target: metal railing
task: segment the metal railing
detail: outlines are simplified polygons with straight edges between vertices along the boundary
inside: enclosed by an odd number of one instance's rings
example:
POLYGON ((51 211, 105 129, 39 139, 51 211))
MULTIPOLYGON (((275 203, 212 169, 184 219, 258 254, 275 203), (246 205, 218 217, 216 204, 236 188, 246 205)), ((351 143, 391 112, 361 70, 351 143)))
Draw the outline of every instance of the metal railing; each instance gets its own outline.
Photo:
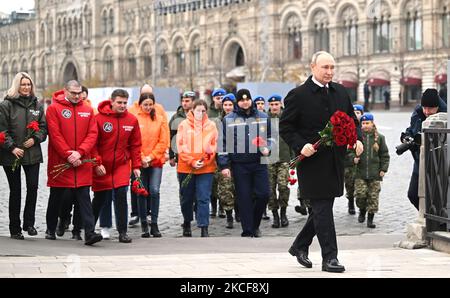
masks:
POLYGON ((449 176, 450 172, 447 155, 447 137, 450 133, 450 129, 438 128, 428 128, 423 129, 424 137, 425 159, 425 213, 427 238, 441 238, 434 232, 443 231, 450 231, 450 219, 449 212, 450 206, 448 197, 450 194, 449 189, 449 176))

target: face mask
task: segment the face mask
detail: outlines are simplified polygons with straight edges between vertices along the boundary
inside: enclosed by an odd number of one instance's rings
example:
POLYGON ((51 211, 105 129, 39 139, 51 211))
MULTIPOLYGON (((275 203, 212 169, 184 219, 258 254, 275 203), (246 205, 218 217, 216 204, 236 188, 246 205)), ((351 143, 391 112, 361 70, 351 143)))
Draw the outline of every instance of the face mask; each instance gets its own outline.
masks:
POLYGON ((194 118, 199 121, 201 121, 203 118, 203 112, 194 111, 194 118))

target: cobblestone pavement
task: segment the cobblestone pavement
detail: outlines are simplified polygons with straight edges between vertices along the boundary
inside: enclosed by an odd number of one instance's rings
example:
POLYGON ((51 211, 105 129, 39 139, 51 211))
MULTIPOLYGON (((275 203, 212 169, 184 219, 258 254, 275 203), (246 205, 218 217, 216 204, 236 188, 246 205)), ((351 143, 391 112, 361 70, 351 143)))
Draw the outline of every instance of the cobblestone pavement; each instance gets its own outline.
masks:
MULTIPOLYGON (((345 197, 336 199, 335 210, 335 216, 336 228, 338 235, 383 234, 396 234, 405 232, 407 224, 414 221, 417 213, 406 197, 413 161, 411 156, 408 152, 399 157, 395 154, 395 147, 399 142, 399 135, 409 124, 410 113, 400 112, 374 112, 375 118, 379 131, 386 136, 386 140, 390 151, 391 159, 391 166, 383 184, 380 196, 380 211, 375 217, 376 229, 369 229, 363 224, 358 224, 356 216, 347 215, 347 201, 345 197)), ((181 229, 182 217, 179 205, 178 188, 175 169, 167 165, 164 169, 161 190, 161 200, 159 224, 163 237, 181 237, 181 229)), ((261 230, 264 236, 286 236, 291 237, 295 236, 306 221, 306 217, 295 212, 294 207, 298 202, 296 198, 296 185, 291 190, 288 212, 290 223, 289 227, 280 229, 271 229, 271 220, 262 222, 261 230)), ((39 233, 38 237, 43 237, 46 228, 45 221, 45 214, 48 200, 49 190, 46 186, 46 163, 41 167, 41 175, 36 214, 36 227, 39 233)), ((6 177, 3 170, 0 170, 0 236, 9 236, 8 201, 9 192, 6 177)), ((210 236, 214 237, 233 236, 239 236, 241 232, 240 225, 235 223, 235 228, 231 230, 225 228, 226 220, 221 218, 211 219, 210 226, 210 236)), ((130 228, 131 237, 140 237, 140 228, 130 228)), ((194 237, 200 237, 200 231, 194 227, 193 232, 194 237)), ((24 203, 25 189, 23 188, 22 209, 24 203)), ((46 155, 47 143, 42 146, 46 155)), ((70 238, 68 234, 63 238, 70 238)), ((118 236, 115 232, 112 236, 118 236)))

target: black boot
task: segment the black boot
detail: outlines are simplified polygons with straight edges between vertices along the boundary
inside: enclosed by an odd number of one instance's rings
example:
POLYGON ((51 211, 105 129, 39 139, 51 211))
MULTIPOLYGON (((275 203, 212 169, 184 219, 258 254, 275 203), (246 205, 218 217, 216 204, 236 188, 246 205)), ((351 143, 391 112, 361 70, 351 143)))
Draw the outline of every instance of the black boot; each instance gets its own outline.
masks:
POLYGON ((287 227, 289 224, 288 217, 287 219, 286 212, 286 207, 282 207, 280 212, 281 220, 281 227, 287 227))
POLYGON ((280 228, 280 219, 278 214, 278 210, 277 209, 273 209, 275 210, 272 210, 273 216, 273 221, 272 228, 280 228))
POLYGON ((348 199, 348 212, 350 215, 354 215, 355 213, 355 208, 354 199, 352 198, 350 199, 348 199))
POLYGON ((144 238, 150 238, 149 228, 148 223, 147 221, 141 221, 142 234, 141 237, 144 238))
POLYGON ((360 212, 358 217, 358 221, 359 223, 363 223, 365 220, 366 214, 366 210, 364 209, 360 209, 360 212))
POLYGON ((219 218, 226 218, 226 214, 222 206, 219 204, 219 212, 218 214, 219 218))
POLYGON ((201 237, 209 237, 208 228, 209 227, 201 227, 201 237))
POLYGON ((65 222, 61 217, 60 219, 59 217, 58 222, 56 230, 56 234, 59 238, 60 237, 64 236, 65 232, 65 222))
POLYGON ((81 232, 79 231, 72 231, 72 239, 74 240, 81 241, 83 240, 81 236, 81 232))
POLYGON ((158 238, 162 237, 162 236, 159 230, 158 225, 157 223, 151 223, 150 228, 150 233, 153 237, 158 238))
POLYGON ((190 222, 185 222, 183 225, 183 237, 192 237, 191 225, 190 222))
POLYGON ((233 221, 232 210, 228 210, 226 211, 227 223, 226 228, 229 229, 233 229, 233 221))
POLYGON ((235 218, 236 222, 240 223, 241 222, 240 215, 238 209, 235 209, 235 218))
POLYGON ((270 218, 271 217, 267 216, 267 210, 265 210, 262 217, 263 220, 270 220, 270 218))
POLYGON ((131 243, 132 241, 132 239, 128 236, 126 232, 124 233, 119 233, 119 242, 122 243, 131 243))
POLYGON ((216 201, 212 200, 211 203, 211 210, 210 217, 215 218, 217 215, 217 199, 216 201))
POLYGON ((376 226, 377 225, 373 224, 374 215, 376 214, 372 213, 368 213, 367 227, 370 228, 376 228, 376 226))
POLYGON ((295 210, 298 214, 299 213, 303 215, 307 215, 308 214, 306 205, 305 204, 303 199, 299 199, 300 205, 301 206, 295 206, 295 210))

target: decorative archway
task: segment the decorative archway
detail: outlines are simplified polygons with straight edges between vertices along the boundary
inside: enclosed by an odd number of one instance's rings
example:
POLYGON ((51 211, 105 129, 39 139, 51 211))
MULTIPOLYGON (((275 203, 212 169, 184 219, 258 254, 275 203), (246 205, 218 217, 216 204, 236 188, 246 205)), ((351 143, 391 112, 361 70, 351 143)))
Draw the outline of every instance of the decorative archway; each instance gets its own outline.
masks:
POLYGON ((77 69, 75 65, 71 62, 70 62, 64 67, 63 78, 64 82, 67 82, 71 80, 77 80, 77 82, 79 78, 77 69))

